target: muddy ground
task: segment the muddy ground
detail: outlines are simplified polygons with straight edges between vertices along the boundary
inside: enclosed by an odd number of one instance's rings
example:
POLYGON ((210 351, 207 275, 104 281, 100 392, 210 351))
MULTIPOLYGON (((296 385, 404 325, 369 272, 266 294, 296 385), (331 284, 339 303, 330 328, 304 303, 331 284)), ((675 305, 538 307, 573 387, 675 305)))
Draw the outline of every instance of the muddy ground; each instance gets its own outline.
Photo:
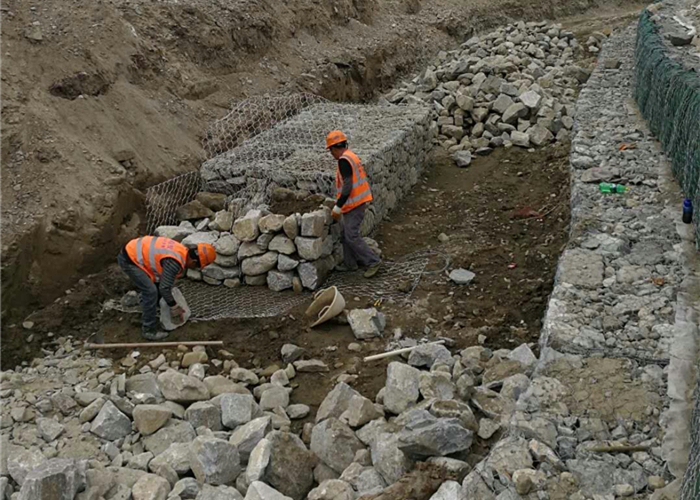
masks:
MULTIPOLYGON (((561 145, 531 152, 517 148, 496 150, 489 156, 476 159, 469 168, 459 170, 441 148, 434 150, 425 176, 374 236, 380 243, 386 260, 398 260, 415 251, 432 249, 441 255, 428 268, 438 272, 449 261, 448 270, 424 275, 408 302, 385 303, 379 307, 387 316, 386 338, 362 343, 361 352, 351 352, 347 346, 355 341, 349 326, 331 322, 311 331, 310 320, 304 317, 305 304, 282 317, 269 319, 231 320, 191 323, 173 333, 172 340, 222 340, 240 366, 266 368, 274 364, 282 365, 279 351, 284 343, 294 343, 306 349, 308 358, 322 359, 331 369, 327 374, 299 374, 293 382, 299 386, 292 394, 293 402, 311 405, 313 414, 341 372, 359 376, 353 385, 367 397, 373 398, 384 383, 387 360, 364 364, 361 357, 382 352, 399 328, 403 338, 427 339, 452 338, 456 350, 479 343, 479 335, 489 348, 513 348, 524 342, 536 343, 548 296, 551 290, 558 257, 567 240, 569 216, 568 146, 561 145), (477 274, 471 285, 455 286, 447 277, 447 271, 460 266, 477 274), (446 243, 437 239, 442 232, 450 238, 446 243)), ((100 310, 100 301, 120 297, 130 286, 118 267, 114 266, 100 275, 92 277, 51 306, 31 316, 34 326, 30 331, 17 324, 8 327, 12 333, 3 341, 2 360, 5 369, 39 355, 41 342, 71 334, 81 342, 96 330, 102 332, 106 342, 139 342, 139 315, 100 310)), ((371 306, 373 301, 364 297, 345 297, 350 308, 371 306)), ((101 351, 101 355, 119 359, 131 352, 123 349, 101 351)), ((140 364, 160 354, 156 349, 141 349, 140 364)), ((217 349, 209 349, 209 357, 223 359, 217 349)), ((165 355, 174 360, 179 351, 170 349, 165 355)))

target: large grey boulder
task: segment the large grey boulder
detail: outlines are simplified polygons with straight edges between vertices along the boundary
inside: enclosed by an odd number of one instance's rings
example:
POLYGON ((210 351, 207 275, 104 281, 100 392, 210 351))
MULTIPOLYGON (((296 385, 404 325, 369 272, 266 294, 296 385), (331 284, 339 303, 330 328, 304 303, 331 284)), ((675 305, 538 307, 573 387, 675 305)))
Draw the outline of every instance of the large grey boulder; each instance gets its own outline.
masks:
POLYGON ((36 418, 37 429, 41 437, 48 443, 52 442, 60 436, 64 432, 65 428, 62 424, 53 419, 47 418, 36 418))
POLYGON ((240 425, 246 424, 255 418, 261 416, 262 412, 252 395, 231 393, 225 394, 221 397, 222 420, 223 425, 228 428, 234 429, 240 425))
POLYGON ((294 242, 300 257, 307 260, 312 261, 318 260, 322 254, 322 240, 318 238, 297 237, 294 242))
POLYGON ((224 233, 219 238, 214 244, 214 248, 218 255, 220 255, 228 257, 237 255, 241 242, 232 234, 224 233))
POLYGON ((462 486, 458 482, 454 481, 445 481, 434 495, 430 497, 430 500, 460 500, 464 498, 462 494, 462 486))
POLYGON ((143 435, 150 435, 162 428, 170 419, 172 415, 172 410, 164 405, 137 405, 133 411, 134 424, 137 430, 143 435))
POLYGON ((165 398, 171 401, 186 404, 209 399, 209 392, 205 384, 197 378, 188 376, 171 369, 170 369, 158 375, 158 381, 159 387, 165 398))
POLYGON ((218 431, 223 429, 222 423, 221 408, 209 402, 202 401, 193 404, 189 406, 185 413, 186 420, 196 429, 200 427, 205 427, 213 431, 218 431))
POLYGON ((131 433, 132 429, 131 420, 125 415, 110 401, 106 401, 101 410, 91 424, 90 431, 99 437, 106 440, 113 441, 124 437, 131 433))
POLYGON ((237 447, 242 462, 247 463, 250 455, 259 442, 271 431, 271 416, 264 416, 254 419, 246 424, 239 426, 232 434, 229 442, 237 447))
POLYGON ((185 238, 195 232, 194 228, 189 227, 185 226, 160 226, 156 228, 154 235, 158 237, 163 237, 171 239, 180 242, 185 238))
POLYGON ((371 452, 372 462, 387 484, 393 484, 402 478, 413 466, 413 461, 404 454, 398 447, 398 434, 394 432, 379 432, 373 441, 371 447, 371 452))
POLYGON ((383 413, 379 411, 373 403, 369 399, 357 394, 353 395, 348 405, 348 409, 341 415, 340 420, 346 423, 353 428, 358 428, 373 420, 383 417, 383 413))
POLYGON ((339 474, 343 472, 346 467, 352 463, 356 452, 365 448, 362 443, 348 426, 336 418, 329 418, 316 425, 312 431, 311 444, 311 449, 322 462, 339 474))
POLYGON ((275 268, 278 258, 278 252, 268 251, 265 254, 245 259, 242 264, 241 269, 244 274, 248 276, 256 276, 264 274, 275 268))
POLYGON ((424 399, 453 399, 456 392, 455 384, 454 386, 450 373, 439 371, 433 372, 422 372, 420 380, 420 392, 424 399))
POLYGON ((214 220, 210 222, 208 226, 210 230, 228 232, 231 230, 234 218, 233 213, 225 210, 222 210, 215 213, 214 220))
POLYGON ((195 476, 199 482, 215 485, 225 485, 235 481, 241 471, 240 461, 238 451, 235 446, 224 440, 211 437, 204 437, 200 436, 193 441, 190 446, 190 465, 195 476))
POLYGON ((280 234, 274 237, 271 241, 268 247, 270 251, 275 251, 279 253, 281 258, 282 255, 287 256, 294 254, 296 251, 296 246, 294 241, 284 235, 280 234))
POLYGON ((412 350, 407 361, 411 366, 420 367, 424 367, 430 369, 435 363, 442 364, 452 367, 455 362, 449 350, 444 345, 438 344, 423 344, 412 350))
POLYGON ((187 442, 171 443, 165 451, 161 453, 150 461, 149 468, 154 473, 160 469, 162 465, 168 465, 179 475, 185 475, 191 470, 190 459, 190 444, 187 442))
POLYGON ((328 418, 338 418, 348 409, 350 402, 354 396, 358 396, 362 397, 358 392, 344 382, 340 382, 330 391, 319 407, 316 416, 316 423, 328 418))
POLYGON ((259 481, 256 481, 251 484, 248 489, 245 500, 293 500, 289 497, 284 495, 278 491, 264 483, 259 481))
POLYGON ((273 384, 272 386, 263 392, 260 398, 260 408, 264 411, 273 410, 278 407, 285 408, 289 405, 289 391, 287 388, 273 384))
POLYGON ((514 436, 509 436, 496 443, 487 459, 487 465, 497 472, 511 476, 516 470, 532 468, 533 464, 532 457, 529 451, 528 445, 528 441, 522 438, 514 436))
POLYGON ((86 462, 80 462, 70 459, 60 459, 56 458, 44 462, 32 470, 25 478, 19 494, 19 500, 73 500, 76 494, 84 488, 86 483, 86 462))
POLYGON ((131 393, 138 394, 151 394, 155 399, 160 399, 163 397, 158 385, 158 383, 156 375, 152 373, 146 373, 133 376, 127 379, 125 387, 127 394, 131 393))
POLYGON ((171 489, 171 486, 169 482, 161 476, 153 474, 145 474, 133 485, 132 494, 133 500, 166 500, 171 489))
POLYGON ((325 210, 318 210, 310 213, 303 214, 301 218, 301 235, 305 237, 311 237, 318 238, 324 236, 325 229, 325 225, 327 221, 327 216, 325 210))
MULTIPOLYGON (((14 481, 21 486, 29 473, 34 469, 47 460, 45 456, 38 450, 31 449, 25 450, 19 447, 13 447, 12 454, 7 457, 7 471, 14 481)), ((3 442, 3 447, 5 446, 5 442, 3 442)))
POLYGON ((326 278, 333 268, 335 264, 333 257, 326 257, 315 261, 301 263, 297 268, 302 285, 309 290, 316 290, 322 285, 326 278))
POLYGON ((514 103, 507 108, 502 117, 502 121, 507 124, 516 124, 518 119, 519 118, 523 118, 527 116, 529 110, 524 104, 520 103, 514 103))
POLYGON ((387 380, 384 395, 384 404, 386 409, 395 414, 400 414, 412 405, 416 403, 419 397, 420 371, 403 363, 397 362, 393 362, 389 364, 387 371, 387 380))
POLYGON ((269 214, 261 218, 259 222, 259 226, 260 230, 264 233, 273 233, 282 230, 283 225, 286 218, 284 215, 273 214, 269 214))
POLYGON ((213 398, 222 394, 231 393, 249 393, 243 386, 232 381, 229 378, 219 375, 207 377, 202 381, 209 391, 211 397, 213 398))
POLYGON ((162 428, 155 433, 147 437, 143 441, 145 449, 151 452, 156 456, 164 452, 174 443, 188 443, 195 439, 196 434, 194 429, 189 422, 171 420, 166 426, 162 428))
POLYGON ((232 232, 240 242, 248 242, 256 240, 260 234, 259 227, 259 222, 262 217, 262 213, 258 210, 251 210, 243 217, 236 220, 233 225, 232 232))
POLYGON ((347 318, 355 338, 362 340, 369 339, 377 337, 381 337, 386 326, 386 319, 385 315, 373 308, 367 309, 356 309, 352 310, 347 314, 347 318))
POLYGON ((294 434, 286 432, 273 431, 266 438, 270 443, 270 460, 264 474, 265 482, 283 494, 291 497, 295 500, 303 500, 311 489, 314 481, 313 471, 315 463, 315 457, 306 447, 300 438, 294 434))
POLYGON ((294 240, 299 234, 299 218, 297 214, 292 214, 286 218, 283 224, 283 230, 286 236, 292 240, 294 240))
POLYGON ((271 454, 271 444, 268 440, 263 438, 254 448, 249 457, 248 463, 244 474, 245 482, 248 485, 256 481, 261 481, 264 477, 267 468, 270 462, 271 454))
POLYGON ((267 284, 269 289, 273 291, 279 292, 285 290, 293 288, 293 280, 295 275, 292 271, 286 272, 271 270, 267 275, 267 284))
POLYGON ((408 458, 420 460, 435 456, 445 456, 453 453, 466 451, 472 446, 472 432, 463 427, 460 420, 452 418, 437 419, 430 424, 411 429, 407 428, 399 434, 398 447, 408 458))

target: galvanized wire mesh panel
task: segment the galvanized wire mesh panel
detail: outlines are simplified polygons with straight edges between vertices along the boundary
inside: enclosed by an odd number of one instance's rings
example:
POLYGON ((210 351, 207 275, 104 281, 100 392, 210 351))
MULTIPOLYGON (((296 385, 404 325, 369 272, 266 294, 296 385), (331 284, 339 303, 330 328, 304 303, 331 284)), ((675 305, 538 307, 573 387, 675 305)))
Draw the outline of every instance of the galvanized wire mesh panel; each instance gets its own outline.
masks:
MULTIPOLYGON (((274 292, 265 287, 239 286, 234 288, 216 287, 199 282, 184 280, 179 287, 186 299, 191 310, 193 320, 212 320, 228 318, 254 318, 273 317, 285 314, 297 306, 312 299, 313 293, 274 292)), ((333 274, 323 287, 336 286, 349 302, 355 297, 369 298, 373 300, 381 299, 402 302, 410 297, 427 266, 432 262, 440 262, 443 258, 440 254, 425 252, 408 255, 395 262, 386 262, 375 277, 370 280, 364 278, 360 272, 355 273, 333 274)))
MULTIPOLYGON (((670 57, 664 41, 649 11, 645 10, 641 15, 638 25, 635 55, 635 99, 651 130, 659 140, 665 152, 671 160, 673 172, 685 194, 697 207, 700 202, 700 76, 695 72, 684 67, 682 63, 670 57)), ((694 393, 695 403, 691 426, 691 443, 688 467, 684 477, 680 496, 681 500, 700 500, 700 384, 694 393)), ((700 218, 695 217, 696 243, 700 243, 700 218)))

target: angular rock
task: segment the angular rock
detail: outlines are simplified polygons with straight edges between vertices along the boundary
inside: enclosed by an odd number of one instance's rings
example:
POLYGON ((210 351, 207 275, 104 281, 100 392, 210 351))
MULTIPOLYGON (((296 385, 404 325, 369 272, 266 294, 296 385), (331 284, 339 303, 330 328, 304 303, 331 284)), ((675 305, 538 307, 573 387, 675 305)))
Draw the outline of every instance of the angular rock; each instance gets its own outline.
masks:
POLYGON ((195 476, 199 482, 214 485, 222 485, 233 483, 241 472, 240 460, 237 447, 224 440, 210 437, 199 436, 190 444, 190 466, 195 476))
POLYGON ((244 387, 232 381, 226 377, 219 375, 206 377, 203 381, 208 390, 210 395, 212 398, 227 393, 238 393, 242 391, 246 391, 244 387))
POLYGON ((132 425, 130 419, 120 411, 111 401, 107 401, 91 424, 90 431, 94 434, 101 438, 109 441, 113 441, 127 436, 132 430, 132 425))
POLYGON ((38 431, 40 436, 48 443, 52 442, 60 436, 64 432, 65 428, 64 426, 53 419, 45 418, 38 418, 36 421, 38 431))
POLYGON ((272 410, 279 407, 286 408, 289 404, 289 390, 283 387, 274 385, 262 393, 260 400, 260 407, 263 411, 272 410))
POLYGON ((186 410, 185 415, 186 420, 196 429, 200 427, 205 427, 213 431, 218 431, 223 429, 220 407, 214 405, 209 402, 198 402, 193 404, 186 410))
POLYGON ((166 500, 171 489, 170 483, 165 479, 158 475, 152 474, 144 474, 134 485, 132 491, 133 500, 166 500))
POLYGON ((133 393, 134 394, 148 394, 157 399, 161 399, 163 396, 158 386, 158 382, 155 374, 151 373, 141 374, 130 377, 127 379, 125 387, 127 394, 133 393))
POLYGON ((500 424, 496 421, 486 418, 484 418, 479 421, 479 426, 478 435, 483 439, 490 439, 500 428, 500 424))
POLYGON ((253 371, 242 368, 233 368, 230 373, 231 379, 237 382, 247 385, 251 384, 255 385, 259 383, 259 378, 253 371))
POLYGON ((305 262, 300 264, 298 268, 298 273, 303 287, 313 291, 319 288, 323 283, 335 264, 333 257, 326 257, 313 262, 305 262))
POLYGON ((271 417, 267 416, 263 416, 252 420, 246 424, 238 426, 232 434, 229 442, 237 447, 242 462, 247 463, 253 450, 258 444, 272 429, 271 422, 271 417))
POLYGON ((223 425, 228 428, 234 429, 240 425, 246 424, 255 418, 259 417, 261 413, 260 409, 252 395, 236 394, 226 394, 221 397, 222 419, 223 425))
POLYGON ((340 420, 346 423, 353 428, 358 428, 373 420, 383 417, 383 413, 378 410, 370 400, 358 394, 357 394, 352 396, 352 397, 348 404, 348 409, 341 415, 340 420))
POLYGON ((311 489, 314 481, 313 469, 315 464, 314 456, 306 447, 299 437, 292 433, 275 431, 266 436, 270 446, 270 461, 265 472, 265 482, 283 494, 291 497, 295 500, 303 500, 311 489))
POLYGON ((290 419, 294 420, 297 419, 302 419, 306 417, 310 413, 310 409, 307 405, 301 404, 294 404, 286 408, 286 412, 290 419))
POLYGON ((192 201, 179 207, 176 211, 176 216, 180 221, 201 219, 214 216, 214 212, 197 200, 192 201))
POLYGON ((251 482, 244 500, 293 500, 289 497, 284 495, 278 491, 262 482, 256 481, 252 483, 251 482))
POLYGON ((442 372, 422 372, 420 377, 419 390, 424 399, 452 399, 454 396, 456 391, 455 386, 452 382, 452 378, 450 373, 442 372))
POLYGON ((520 101, 526 106, 531 109, 535 110, 539 109, 542 99, 541 95, 536 92, 532 90, 529 90, 520 95, 520 101))
POLYGON ((502 117, 502 121, 507 124, 513 124, 517 123, 518 118, 523 118, 527 116, 528 112, 528 108, 524 104, 520 103, 514 103, 507 108, 502 117))
POLYGON ((186 404, 192 402, 206 400, 210 397, 208 389, 203 382, 193 377, 184 375, 174 370, 170 369, 159 375, 158 380, 159 387, 164 397, 168 400, 186 404))
POLYGON ((455 362, 449 350, 444 345, 431 343, 418 346, 409 354, 408 362, 411 366, 431 368, 436 364, 446 365, 452 367, 455 362))
POLYGON ((274 233, 282 230, 283 226, 286 216, 282 215, 274 214, 270 214, 263 217, 259 220, 259 226, 260 230, 264 233, 274 233))
POLYGON ((485 500, 496 500, 496 496, 485 482, 482 476, 482 471, 475 469, 466 476, 462 484, 462 490, 463 498, 485 500))
POLYGON ((199 192, 195 197, 196 200, 213 211, 216 212, 224 209, 226 202, 226 195, 222 193, 204 192, 199 192))
POLYGON ((389 364, 387 371, 387 380, 385 388, 384 403, 386 409, 395 414, 400 414, 412 405, 416 403, 420 394, 419 390, 420 380, 420 371, 415 368, 399 362, 393 362, 389 364))
POLYGON ((352 487, 346 482, 339 480, 326 480, 309 493, 308 500, 355 500, 355 493, 352 487))
POLYGON ((311 445, 311 449, 322 462, 339 474, 343 472, 347 466, 351 464, 355 455, 358 450, 364 449, 364 445, 359 440, 348 426, 335 418, 329 418, 316 425, 312 432, 311 445))
POLYGON ((277 266, 279 270, 284 272, 291 271, 297 268, 300 262, 294 258, 289 257, 281 252, 278 258, 278 266, 277 266))
POLYGON ((530 138, 530 142, 536 146, 540 147, 551 143, 554 139, 552 132, 543 126, 538 124, 530 128, 529 128, 527 132, 530 138))
POLYGON ((492 110, 500 114, 504 114, 508 108, 514 104, 513 99, 509 96, 505 94, 500 94, 498 98, 495 101, 494 100, 492 110))
POLYGON ((180 242, 185 238, 189 236, 196 231, 192 228, 180 226, 167 226, 160 226, 155 229, 154 235, 158 237, 165 237, 180 242))
POLYGON ((255 276, 264 274, 271 270, 277 265, 278 253, 269 251, 263 255, 249 258, 244 260, 241 267, 243 274, 250 276, 255 276))
POLYGON ((86 463, 70 459, 62 459, 57 458, 45 461, 29 472, 23 482, 18 496, 19 500, 73 500, 76 494, 84 488, 86 483, 86 463))
POLYGON ((280 234, 274 237, 271 241, 268 247, 270 251, 275 251, 287 256, 292 255, 297 251, 294 241, 284 235, 280 234))
POLYGON ((413 461, 408 458, 397 446, 399 437, 397 433, 391 432, 379 432, 371 445, 371 452, 372 462, 387 484, 392 484, 400 480, 413 466, 413 461))
POLYGON ((303 360, 294 362, 294 366, 297 372, 304 373, 312 373, 325 372, 329 371, 328 366, 323 362, 319 360, 303 360))
POLYGON ((213 231, 208 232, 196 232, 190 235, 183 239, 181 243, 185 246, 189 248, 195 248, 199 243, 203 243, 214 244, 218 239, 218 233, 213 231))
POLYGON ((225 210, 221 210, 216 213, 213 221, 209 223, 209 229, 216 231, 230 232, 231 230, 234 219, 233 213, 225 210))
POLYGON ((452 481, 446 481, 441 484, 439 489, 434 495, 430 497, 430 500, 460 500, 464 498, 462 494, 462 486, 458 482, 452 481))
POLYGON ((369 339, 382 336, 386 323, 386 319, 384 314, 379 312, 374 308, 368 309, 354 309, 347 313, 347 318, 349 323, 355 337, 360 340, 369 339))
POLYGON ((145 449, 153 453, 156 457, 165 451, 174 443, 188 443, 196 438, 196 433, 192 426, 187 422, 171 420, 167 425, 143 440, 145 449))
POLYGON ((448 399, 438 399, 430 406, 430 413, 439 418, 457 418, 465 428, 473 432, 477 432, 479 427, 475 416, 469 405, 460 401, 448 399))
POLYGON ((487 465, 502 474, 512 475, 517 469, 523 469, 532 468, 533 464, 531 456, 528 449, 528 442, 520 437, 513 436, 509 436, 497 442, 487 460, 487 465))
POLYGON ((292 240, 299 236, 299 220, 297 214, 292 214, 286 218, 283 224, 283 229, 286 236, 292 240))
POLYGON ((19 447, 15 447, 12 454, 7 459, 7 471, 12 478, 18 485, 22 486, 28 474, 33 470, 46 461, 46 457, 38 450, 25 450, 19 447))
POLYGON ((292 272, 285 272, 273 270, 267 274, 267 284, 269 289, 273 291, 278 292, 289 289, 293 288, 293 280, 296 275, 292 272))
POLYGON ((236 220, 233 225, 232 232, 236 238, 242 242, 248 242, 255 241, 259 235, 259 222, 262 217, 262 213, 258 210, 251 210, 243 217, 236 220))
POLYGON ((301 218, 301 236, 315 238, 320 238, 324 236, 325 231, 326 217, 326 212, 322 210, 318 210, 310 213, 303 214, 301 218))
POLYGON ((311 261, 317 260, 322 256, 323 250, 322 246, 323 242, 321 238, 297 237, 294 242, 296 246, 299 256, 303 259, 311 261))
POLYGON ((351 400, 356 397, 364 398, 360 394, 347 384, 340 382, 330 391, 319 407, 316 416, 316 424, 328 418, 340 418, 349 407, 351 400))
POLYGON ((230 234, 224 234, 218 238, 218 239, 213 245, 218 255, 227 256, 237 256, 241 243, 234 235, 230 234))
POLYGON ((170 467, 179 475, 184 475, 189 473, 191 469, 190 462, 190 443, 185 442, 173 443, 169 445, 166 443, 167 449, 151 460, 149 464, 149 470, 155 473, 166 465, 170 467))
POLYGON ((408 458, 419 460, 434 456, 443 456, 468 450, 472 443, 472 432, 464 428, 459 420, 451 418, 437 420, 433 423, 410 430, 406 429, 400 433, 397 446, 408 458))
POLYGON ((134 409, 133 414, 134 424, 137 430, 143 435, 150 435, 162 428, 170 419, 172 415, 172 410, 162 405, 137 405, 134 409))
POLYGON ((535 365, 537 362, 537 358, 527 344, 521 344, 518 348, 514 349, 508 356, 508 359, 520 362, 524 366, 529 367, 535 365))
POLYGON ((512 131, 510 135, 511 140, 513 144, 517 146, 526 148, 530 147, 530 137, 527 133, 518 131, 512 131))
POLYGON ((471 152, 467 150, 468 151, 462 150, 464 151, 455 151, 452 156, 452 158, 458 168, 466 168, 471 164, 472 160, 472 156, 471 152))
POLYGON ((256 242, 244 242, 239 247, 237 256, 240 261, 247 258, 264 254, 267 250, 265 248, 261 248, 256 242))
POLYGON ((281 353, 282 359, 284 363, 292 363, 302 357, 305 352, 305 350, 293 344, 284 344, 281 349, 281 353))

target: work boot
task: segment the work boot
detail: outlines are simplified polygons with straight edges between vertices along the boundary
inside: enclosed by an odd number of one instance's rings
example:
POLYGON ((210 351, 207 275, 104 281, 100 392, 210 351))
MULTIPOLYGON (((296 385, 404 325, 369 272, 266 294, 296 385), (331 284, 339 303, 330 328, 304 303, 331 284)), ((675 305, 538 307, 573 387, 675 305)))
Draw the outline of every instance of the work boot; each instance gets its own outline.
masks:
POLYGON ((157 341, 165 339, 169 336, 169 332, 161 330, 156 329, 148 330, 142 330, 142 337, 149 341, 157 341))
POLYGON ((358 271, 359 267, 356 265, 353 267, 342 264, 342 265, 335 267, 334 271, 342 273, 353 272, 354 272, 358 271))
POLYGON ((380 268, 381 264, 381 262, 379 262, 370 266, 369 266, 364 274, 364 277, 369 279, 370 278, 374 277, 378 272, 380 268))

